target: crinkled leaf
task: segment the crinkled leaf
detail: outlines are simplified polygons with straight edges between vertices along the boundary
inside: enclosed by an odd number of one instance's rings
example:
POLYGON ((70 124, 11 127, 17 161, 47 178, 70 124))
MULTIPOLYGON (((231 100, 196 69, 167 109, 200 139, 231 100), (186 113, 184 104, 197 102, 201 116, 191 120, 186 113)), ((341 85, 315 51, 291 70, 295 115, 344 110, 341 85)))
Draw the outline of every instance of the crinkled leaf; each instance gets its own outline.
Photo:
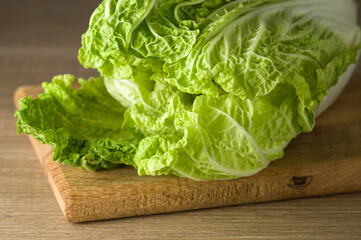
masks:
POLYGON ((90 170, 100 168, 112 168, 119 164, 132 164, 132 159, 135 153, 136 145, 137 141, 133 138, 132 133, 120 130, 123 122, 124 107, 114 100, 105 89, 102 78, 93 78, 87 81, 80 79, 79 81, 82 85, 79 91, 72 88, 72 84, 74 80, 74 76, 70 75, 60 75, 53 78, 52 82, 43 84, 45 94, 40 94, 38 98, 26 97, 20 100, 20 110, 14 115, 18 118, 17 125, 17 130, 19 134, 22 132, 31 135, 41 142, 50 144, 54 150, 54 160, 80 167, 84 167, 90 170))

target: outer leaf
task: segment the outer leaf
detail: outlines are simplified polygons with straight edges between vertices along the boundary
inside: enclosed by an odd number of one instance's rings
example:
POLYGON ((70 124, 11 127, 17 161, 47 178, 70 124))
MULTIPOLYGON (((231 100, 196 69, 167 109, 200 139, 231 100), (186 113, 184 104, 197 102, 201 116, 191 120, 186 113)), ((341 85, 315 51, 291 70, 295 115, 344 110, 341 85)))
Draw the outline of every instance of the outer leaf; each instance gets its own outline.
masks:
POLYGON ((135 152, 136 146, 136 142, 133 138, 131 133, 127 132, 121 131, 121 126, 123 122, 123 115, 124 109, 120 104, 110 97, 102 83, 102 78, 95 79, 91 79, 87 82, 81 79, 82 86, 79 92, 71 87, 75 77, 71 75, 60 75, 53 78, 53 83, 44 83, 43 87, 46 92, 34 100, 31 96, 21 99, 20 104, 20 110, 14 115, 18 118, 17 125, 17 129, 19 134, 23 132, 31 135, 41 142, 50 144, 54 150, 53 160, 92 170, 99 168, 112 168, 121 163, 132 164, 132 158, 135 152))

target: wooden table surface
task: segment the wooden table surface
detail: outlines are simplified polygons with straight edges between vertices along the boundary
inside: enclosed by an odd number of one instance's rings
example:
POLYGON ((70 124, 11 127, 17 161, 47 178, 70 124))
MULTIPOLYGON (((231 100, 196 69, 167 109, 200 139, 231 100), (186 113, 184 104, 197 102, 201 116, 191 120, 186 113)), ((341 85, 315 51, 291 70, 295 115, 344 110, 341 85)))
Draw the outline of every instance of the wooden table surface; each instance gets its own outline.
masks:
MULTIPOLYGON (((222 208, 157 215, 79 224, 68 223, 62 214, 41 167, 26 135, 16 136, 14 113, 13 93, 18 86, 26 84, 37 84, 51 79, 54 75, 62 73, 72 73, 79 77, 87 77, 98 74, 93 70, 84 70, 77 60, 77 51, 80 46, 80 36, 86 30, 89 17, 93 9, 99 4, 100 0, 55 1, 43 0, 19 0, 15 1, 1 0, 0 5, 0 239, 96 239, 100 238, 109 239, 129 238, 138 239, 170 239, 174 238, 193 239, 217 239, 221 238, 252 239, 361 239, 361 193, 282 201, 222 208)), ((357 69, 361 70, 360 63, 357 69)))

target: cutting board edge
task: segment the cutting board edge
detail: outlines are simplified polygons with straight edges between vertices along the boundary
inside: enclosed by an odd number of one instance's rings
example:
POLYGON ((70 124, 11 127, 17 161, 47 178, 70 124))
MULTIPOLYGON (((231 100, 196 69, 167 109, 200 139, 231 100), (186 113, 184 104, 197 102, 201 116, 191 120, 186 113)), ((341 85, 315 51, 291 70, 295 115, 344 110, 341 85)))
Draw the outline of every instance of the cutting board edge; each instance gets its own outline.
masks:
MULTIPOLYGON (((194 206, 190 207, 186 205, 180 206, 176 208, 170 208, 160 207, 156 208, 151 206, 147 209, 140 212, 117 212, 107 211, 103 212, 103 215, 96 214, 92 215, 89 215, 89 212, 84 212, 85 209, 89 209, 89 203, 81 203, 73 204, 71 207, 67 208, 67 214, 65 216, 69 222, 82 222, 95 221, 99 220, 132 217, 144 215, 150 215, 175 212, 190 211, 201 209, 224 207, 231 206, 254 203, 270 202, 282 200, 295 199, 299 198, 320 197, 330 195, 345 193, 360 192, 361 190, 361 181, 359 184, 347 189, 342 189, 335 191, 329 190, 322 192, 316 192, 314 191, 307 194, 303 193, 301 188, 299 193, 295 192, 287 194, 277 197, 273 197, 269 199, 267 197, 261 198, 257 200, 240 200, 232 202, 219 202, 215 204, 209 204, 209 202, 201 202, 194 206)), ((124 201, 118 201, 115 199, 110 199, 115 206, 120 205, 124 205, 124 201)), ((127 202, 130 204, 134 201, 134 199, 128 198, 127 202)), ((358 178, 361 178, 361 174, 359 174, 358 178)))
MULTIPOLYGON (((247 204, 268 203, 279 201, 288 200, 293 200, 303 198, 326 197, 331 195, 344 194, 350 193, 361 192, 361 187, 356 190, 344 191, 338 192, 334 192, 326 194, 321 195, 317 194, 304 196, 299 196, 287 197, 276 199, 261 201, 255 201, 236 203, 224 205, 208 206, 189 208, 185 208, 177 210, 173 209, 169 210, 163 210, 153 211, 148 213, 132 214, 123 214, 108 216, 104 217, 95 215, 88 215, 85 217, 79 217, 80 215, 78 211, 74 210, 68 210, 68 214, 64 214, 68 222, 74 223, 91 222, 96 221, 109 220, 127 218, 135 217, 139 216, 156 215, 161 214, 192 211, 209 209, 216 208, 227 207, 238 206, 247 204)), ((84 212, 80 212, 81 214, 84 212)))
MULTIPOLYGON (((333 173, 336 175, 344 175, 343 182, 333 181, 331 186, 324 188, 316 187, 325 184, 328 180, 329 174, 332 166, 326 171, 307 176, 300 175, 297 177, 292 174, 293 170, 290 170, 288 174, 279 177, 275 176, 268 181, 261 181, 256 184, 251 183, 243 178, 226 181, 235 184, 226 190, 222 189, 221 183, 217 182, 218 186, 212 186, 204 189, 203 185, 209 184, 206 182, 195 182, 189 187, 193 189, 194 195, 180 192, 178 195, 174 194, 169 194, 169 199, 164 199, 163 195, 167 194, 165 189, 160 188, 156 193, 151 193, 140 195, 135 198, 127 197, 126 199, 112 198, 107 199, 114 204, 114 208, 109 208, 101 207, 102 201, 98 199, 93 199, 91 204, 84 199, 84 202, 80 201, 74 201, 68 210, 67 220, 71 222, 78 222, 93 221, 105 219, 111 219, 163 213, 168 212, 175 212, 218 207, 239 205, 250 203, 256 203, 299 198, 304 197, 324 196, 334 194, 356 192, 361 191, 361 182, 356 180, 361 178, 361 166, 356 164, 360 158, 350 158, 348 161, 350 164, 346 174, 341 169, 333 173), (175 203, 177 198, 186 202, 188 200, 192 205, 183 204, 172 206, 167 208, 167 201, 175 203), (150 204, 142 200, 147 199, 159 199, 156 204, 150 204), (91 209, 101 209, 104 211, 90 214, 89 205, 91 209), (278 191, 277 195, 263 194, 262 190, 266 192, 278 191), (346 188, 342 185, 346 182, 354 183, 346 188), (305 185, 299 183, 299 179, 306 179, 305 185), (236 198, 225 198, 221 196, 236 196, 236 198), (122 208, 121 212, 116 210, 121 206, 128 206, 122 208), (216 196, 210 201, 209 195, 216 196), (194 187, 198 183, 200 187, 194 187), (201 199, 201 201, 193 200, 195 199, 201 199), (250 187, 254 190, 249 191, 250 187), (308 177, 311 177, 308 183, 308 177), (285 186, 280 188, 276 186, 285 186), (146 208, 141 207, 146 206, 146 208)), ((186 179, 180 179, 179 182, 186 182, 186 179)), ((71 195, 76 192, 70 192, 71 195)))
POLYGON ((34 138, 32 136, 28 136, 29 139, 32 145, 40 163, 43 169, 44 173, 47 178, 51 188, 55 196, 59 206, 64 216, 68 219, 68 213, 69 203, 65 200, 70 198, 70 186, 67 184, 66 179, 62 170, 59 162, 49 161, 46 158, 46 156, 52 156, 52 154, 40 154, 42 153, 41 149, 44 149, 46 146, 42 144, 34 138), (60 176, 60 180, 55 181, 54 176, 60 176), (60 191, 61 187, 63 188, 63 191, 60 191))

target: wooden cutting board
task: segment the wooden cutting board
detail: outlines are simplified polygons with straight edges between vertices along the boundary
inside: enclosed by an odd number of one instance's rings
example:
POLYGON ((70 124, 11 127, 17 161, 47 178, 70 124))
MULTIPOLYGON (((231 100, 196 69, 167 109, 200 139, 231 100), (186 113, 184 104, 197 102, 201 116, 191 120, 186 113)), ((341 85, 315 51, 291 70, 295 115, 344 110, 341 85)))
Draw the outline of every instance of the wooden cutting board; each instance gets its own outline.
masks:
MULTIPOLYGON (((173 176, 145 176, 139 177, 133 167, 122 167, 112 170, 102 170, 90 172, 52 161, 52 149, 47 145, 43 145, 30 137, 31 142, 39 159, 63 213, 68 221, 77 222, 98 220, 197 209, 294 198, 361 191, 361 75, 355 74, 339 99, 325 112, 317 118, 315 129, 310 133, 302 134, 292 141, 286 149, 284 158, 271 163, 268 168, 253 176, 231 180, 200 182, 173 176)), ((16 105, 19 99, 27 95, 37 96, 41 91, 41 86, 23 86, 18 89, 15 94, 16 105)))

